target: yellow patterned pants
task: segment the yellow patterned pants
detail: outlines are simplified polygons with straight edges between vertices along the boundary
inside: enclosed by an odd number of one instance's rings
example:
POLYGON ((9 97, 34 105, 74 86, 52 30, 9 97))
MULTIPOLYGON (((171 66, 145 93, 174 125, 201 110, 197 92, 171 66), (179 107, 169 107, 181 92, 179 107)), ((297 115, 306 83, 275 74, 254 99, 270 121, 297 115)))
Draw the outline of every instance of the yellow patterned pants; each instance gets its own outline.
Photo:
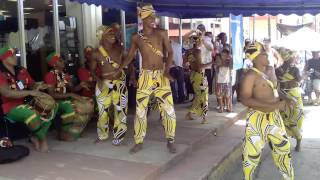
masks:
POLYGON ((267 142, 269 143, 272 150, 272 156, 275 164, 282 175, 284 180, 294 180, 294 171, 291 162, 290 145, 280 113, 277 111, 270 113, 264 113, 259 111, 253 110, 249 110, 247 117, 247 123, 245 132, 245 136, 243 146, 243 169, 245 180, 252 180, 254 171, 259 163, 261 155, 262 150, 267 142))
POLYGON ((205 73, 201 73, 194 71, 192 71, 190 77, 190 78, 194 92, 195 92, 195 97, 192 103, 191 109, 188 111, 198 116, 200 116, 204 119, 207 115, 208 109, 208 84, 207 79, 204 74, 205 73))
POLYGON ((174 142, 176 123, 176 117, 173 105, 173 101, 171 89, 169 80, 163 75, 163 71, 159 70, 142 70, 138 81, 138 85, 136 101, 136 116, 134 124, 135 132, 134 139, 135 137, 135 143, 138 144, 143 143, 144 138, 146 134, 147 124, 147 116, 148 106, 149 100, 152 95, 156 98, 158 104, 162 119, 162 124, 165 130, 166 138, 170 141, 174 142))
POLYGON ((97 84, 96 89, 96 99, 99 111, 99 119, 97 124, 97 128, 98 138, 101 140, 106 140, 109 135, 109 120, 108 109, 113 105, 114 124, 113 129, 113 144, 119 144, 123 140, 127 130, 127 88, 125 82, 125 78, 121 78, 120 80, 104 80, 103 85, 100 90, 97 84))
POLYGON ((288 96, 292 98, 296 99, 297 103, 295 107, 291 108, 290 107, 286 107, 285 111, 282 111, 281 113, 286 129, 287 132, 289 136, 293 136, 294 138, 298 140, 302 139, 301 131, 302 125, 304 118, 303 106, 303 102, 301 94, 299 88, 297 87, 298 88, 288 89, 290 90, 285 90, 288 96))

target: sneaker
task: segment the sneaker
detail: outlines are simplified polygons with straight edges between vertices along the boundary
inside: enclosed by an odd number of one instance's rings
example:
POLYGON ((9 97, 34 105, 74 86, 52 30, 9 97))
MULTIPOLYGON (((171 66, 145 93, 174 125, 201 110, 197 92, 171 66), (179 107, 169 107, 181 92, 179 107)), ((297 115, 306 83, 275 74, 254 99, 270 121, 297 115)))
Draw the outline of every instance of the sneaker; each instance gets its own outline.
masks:
POLYGON ((122 139, 114 139, 113 138, 112 143, 114 146, 118 146, 121 145, 122 141, 122 139))

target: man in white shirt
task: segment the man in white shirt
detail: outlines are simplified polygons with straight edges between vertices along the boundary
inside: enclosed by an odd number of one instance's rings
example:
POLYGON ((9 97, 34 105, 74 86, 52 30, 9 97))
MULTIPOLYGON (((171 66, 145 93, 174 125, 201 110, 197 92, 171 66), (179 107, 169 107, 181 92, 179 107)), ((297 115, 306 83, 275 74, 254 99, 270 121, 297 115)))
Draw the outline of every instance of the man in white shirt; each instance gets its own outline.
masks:
POLYGON ((182 51, 182 47, 178 40, 178 37, 171 37, 171 44, 173 51, 173 55, 174 65, 171 67, 170 72, 171 76, 175 78, 175 82, 171 82, 171 87, 173 95, 174 102, 179 103, 183 103, 185 98, 184 87, 184 75, 183 62, 182 51))
MULTIPOLYGON (((201 24, 196 28, 201 32, 202 36, 202 44, 200 48, 201 50, 202 63, 205 64, 212 62, 212 54, 213 48, 212 35, 211 33, 211 37, 209 32, 206 32, 205 26, 202 24, 201 24)), ((207 78, 209 89, 209 94, 212 94, 213 82, 213 74, 212 67, 207 67, 205 70, 205 74, 207 78)))

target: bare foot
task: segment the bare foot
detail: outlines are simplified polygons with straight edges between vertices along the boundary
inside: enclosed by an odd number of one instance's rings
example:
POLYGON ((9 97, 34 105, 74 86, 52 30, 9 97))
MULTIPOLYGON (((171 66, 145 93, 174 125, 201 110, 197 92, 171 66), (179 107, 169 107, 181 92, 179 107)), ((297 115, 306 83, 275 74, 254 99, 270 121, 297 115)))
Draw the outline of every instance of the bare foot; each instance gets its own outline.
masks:
POLYGON ((188 120, 194 120, 194 119, 191 114, 192 113, 188 112, 185 118, 188 120))
POLYGON ((35 150, 38 151, 40 151, 40 143, 38 138, 33 136, 30 138, 30 139, 33 145, 35 150))
POLYGON ((49 152, 49 148, 47 143, 47 139, 45 137, 44 139, 39 141, 40 143, 40 151, 44 153, 45 153, 49 152))
POLYGON ((142 150, 143 146, 143 144, 141 143, 139 144, 135 144, 133 148, 131 148, 129 152, 130 154, 134 154, 142 150))
POLYGON ((76 141, 77 139, 76 138, 71 136, 69 133, 65 132, 60 132, 58 136, 58 139, 61 141, 70 141, 68 142, 72 141, 76 141))
POLYGON ((297 142, 295 149, 295 151, 300 152, 301 148, 301 139, 298 139, 297 142))
POLYGON ((221 106, 218 110, 219 113, 223 113, 223 108, 221 106))
POLYGON ((168 142, 167 145, 167 147, 170 153, 174 154, 178 151, 177 150, 174 143, 172 142, 168 142))
POLYGON ((201 123, 202 124, 208 124, 209 123, 207 119, 205 118, 204 117, 201 123))

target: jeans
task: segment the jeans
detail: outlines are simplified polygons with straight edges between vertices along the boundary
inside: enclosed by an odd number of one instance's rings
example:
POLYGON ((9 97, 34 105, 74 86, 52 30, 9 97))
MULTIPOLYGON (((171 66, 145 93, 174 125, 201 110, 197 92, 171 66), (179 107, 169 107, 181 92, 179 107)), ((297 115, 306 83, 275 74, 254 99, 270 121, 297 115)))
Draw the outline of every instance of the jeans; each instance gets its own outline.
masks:
POLYGON ((209 90, 209 94, 212 94, 213 92, 213 81, 214 73, 212 69, 205 69, 205 75, 207 79, 209 90))
POLYGON ((175 80, 174 82, 170 82, 170 85, 172 90, 173 98, 174 102, 178 102, 179 103, 183 102, 185 98, 184 87, 184 79, 185 81, 184 74, 184 69, 182 67, 176 66, 178 67, 172 67, 170 70, 170 74, 175 80))

